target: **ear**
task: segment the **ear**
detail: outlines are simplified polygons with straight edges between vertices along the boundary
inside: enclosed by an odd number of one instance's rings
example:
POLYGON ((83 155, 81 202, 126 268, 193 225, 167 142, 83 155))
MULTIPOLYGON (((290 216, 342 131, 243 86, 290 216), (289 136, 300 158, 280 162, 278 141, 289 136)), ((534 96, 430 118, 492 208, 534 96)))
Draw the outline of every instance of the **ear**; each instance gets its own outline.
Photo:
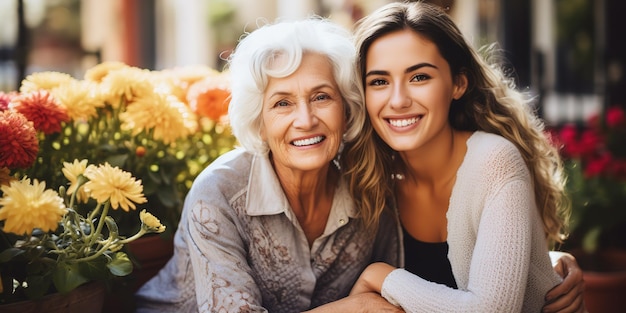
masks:
POLYGON ((463 96, 467 89, 468 85, 468 80, 467 76, 465 72, 459 72, 461 73, 457 74, 454 80, 453 99, 457 100, 461 98, 463 96))
POLYGON ((266 135, 265 133, 265 129, 262 125, 259 133, 261 138, 263 142, 267 141, 266 135))

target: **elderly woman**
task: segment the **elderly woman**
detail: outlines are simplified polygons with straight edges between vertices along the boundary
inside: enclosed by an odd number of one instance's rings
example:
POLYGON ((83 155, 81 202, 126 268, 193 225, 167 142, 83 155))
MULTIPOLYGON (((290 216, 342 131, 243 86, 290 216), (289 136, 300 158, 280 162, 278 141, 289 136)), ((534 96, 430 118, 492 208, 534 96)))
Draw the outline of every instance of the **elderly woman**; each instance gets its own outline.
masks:
MULTIPOLYGON (((186 199, 182 217, 175 239, 175 254, 163 270, 137 292, 138 312, 264 312, 301 312, 345 297, 363 269, 372 262, 379 260, 399 265, 400 259, 395 219, 384 216, 379 228, 391 230, 377 233, 375 225, 367 229, 350 197, 335 158, 343 140, 353 139, 358 131, 352 118, 361 98, 355 85, 354 64, 355 50, 345 29, 320 19, 266 25, 246 36, 237 47, 230 61, 232 92, 229 114, 233 132, 243 147, 223 155, 199 175, 186 199)), ((359 300, 370 301, 368 307, 375 311, 383 307, 398 310, 377 295, 367 295, 359 300)), ((336 310, 350 302, 345 300, 330 306, 336 310)))

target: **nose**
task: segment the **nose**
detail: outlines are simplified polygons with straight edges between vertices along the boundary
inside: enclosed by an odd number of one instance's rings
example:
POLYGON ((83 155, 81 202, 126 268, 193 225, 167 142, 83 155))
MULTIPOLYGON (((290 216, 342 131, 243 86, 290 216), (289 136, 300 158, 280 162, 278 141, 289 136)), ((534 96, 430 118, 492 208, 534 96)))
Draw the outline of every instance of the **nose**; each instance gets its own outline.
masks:
POLYGON ((313 127, 317 124, 318 120, 317 116, 316 116, 313 108, 305 101, 301 101, 296 108, 294 120, 293 125, 297 128, 305 129, 309 129, 313 127))
POLYGON ((411 102, 410 98, 406 89, 404 85, 400 84, 395 84, 392 89, 391 94, 389 101, 389 105, 394 109, 400 109, 405 108, 410 106, 411 102))

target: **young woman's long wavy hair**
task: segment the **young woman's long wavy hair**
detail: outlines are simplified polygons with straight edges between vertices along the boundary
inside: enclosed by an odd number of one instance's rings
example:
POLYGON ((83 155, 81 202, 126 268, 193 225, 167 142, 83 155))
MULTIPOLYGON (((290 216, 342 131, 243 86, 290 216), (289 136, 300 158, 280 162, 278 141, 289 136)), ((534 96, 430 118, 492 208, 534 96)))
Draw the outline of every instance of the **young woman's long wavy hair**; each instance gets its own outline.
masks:
MULTIPOLYGON (((445 12, 438 7, 420 2, 408 3, 392 3, 364 18, 357 24, 355 38, 358 55, 357 68, 361 81, 361 93, 364 97, 364 77, 367 52, 372 43, 382 36, 397 31, 408 29, 428 38, 435 43, 444 59, 450 64, 452 78, 465 73, 468 81, 467 92, 458 100, 454 100, 451 106, 448 119, 454 129, 468 131, 483 131, 500 135, 515 144, 520 151, 530 172, 534 185, 535 199, 547 238, 552 242, 561 242, 565 218, 569 208, 564 196, 564 179, 561 161, 558 152, 545 135, 543 122, 535 115, 530 99, 516 89, 512 80, 506 77, 501 68, 487 62, 466 41, 457 27, 445 12)), ((344 167, 347 171, 350 189, 366 223, 377 223, 378 217, 394 194, 394 175, 403 171, 400 158, 375 132, 367 115, 360 137, 346 145, 342 158, 344 167)))

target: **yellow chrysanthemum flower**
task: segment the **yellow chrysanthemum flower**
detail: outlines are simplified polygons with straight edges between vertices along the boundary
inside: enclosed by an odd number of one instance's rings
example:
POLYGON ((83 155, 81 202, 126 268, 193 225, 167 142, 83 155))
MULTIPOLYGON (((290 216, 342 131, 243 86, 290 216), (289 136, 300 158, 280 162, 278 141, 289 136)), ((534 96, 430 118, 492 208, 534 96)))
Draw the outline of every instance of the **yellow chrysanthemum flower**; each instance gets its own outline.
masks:
POLYGON ((143 194, 143 187, 140 180, 136 180, 131 174, 109 164, 107 163, 94 168, 85 170, 84 174, 89 180, 84 186, 85 190, 93 198, 100 203, 110 201, 111 206, 114 210, 120 207, 127 212, 131 209, 136 209, 135 203, 141 204, 148 201, 143 194))
POLYGON ((68 74, 59 72, 49 71, 44 72, 39 72, 28 75, 21 83, 21 85, 19 89, 20 93, 25 93, 34 92, 42 89, 45 90, 50 91, 55 88, 62 84, 65 84, 75 79, 68 74))
POLYGON ((159 219, 144 209, 140 213, 140 219, 142 223, 147 229, 148 231, 160 233, 164 232, 166 228, 166 226, 162 225, 159 219))
POLYGON ((87 166, 88 160, 85 159, 80 161, 78 160, 74 160, 73 163, 63 162, 63 166, 62 171, 64 175, 68 180, 70 182, 70 186, 67 190, 67 194, 71 195, 77 192, 76 197, 78 201, 85 203, 88 201, 89 197, 88 193, 85 190, 85 188, 79 188, 78 176, 84 175, 87 166))
POLYGON ((187 102, 187 92, 190 86, 206 77, 218 75, 220 72, 210 67, 203 65, 194 65, 192 66, 185 66, 162 70, 161 75, 166 78, 171 90, 170 93, 178 97, 180 101, 187 102))
POLYGON ((127 103, 132 102, 136 96, 153 93, 154 87, 152 83, 152 79, 150 75, 150 71, 141 69, 134 67, 125 67, 120 69, 111 71, 109 73, 102 81, 101 86, 101 91, 104 98, 112 107, 119 107, 120 99, 124 99, 127 103))
POLYGON ((84 81, 72 80, 72 81, 62 84, 52 90, 52 93, 57 100, 66 107, 68 116, 73 120, 78 121, 85 121, 97 115, 96 109, 103 106, 104 102, 100 100, 96 91, 98 88, 96 83, 88 81, 84 81))
POLYGON ((38 228, 45 232, 56 230, 61 219, 67 212, 62 198, 54 191, 49 189, 45 190, 45 182, 38 182, 36 179, 31 186, 31 179, 25 178, 24 179, 12 182, 7 186, 2 186, 3 197, 0 200, 0 219, 5 221, 3 231, 21 235, 28 235, 32 233, 33 229, 38 228))
POLYGON ((84 76, 86 80, 97 82, 101 82, 111 71, 121 69, 129 66, 122 62, 114 61, 107 61, 99 64, 93 67, 86 71, 84 76))
POLYGON ((198 126, 194 113, 183 103, 179 101, 174 97, 156 93, 150 95, 144 95, 128 106, 126 111, 120 114, 123 129, 132 131, 134 136, 143 131, 153 130, 154 139, 161 140, 166 144, 170 144, 180 138, 184 138, 194 131, 198 126))

